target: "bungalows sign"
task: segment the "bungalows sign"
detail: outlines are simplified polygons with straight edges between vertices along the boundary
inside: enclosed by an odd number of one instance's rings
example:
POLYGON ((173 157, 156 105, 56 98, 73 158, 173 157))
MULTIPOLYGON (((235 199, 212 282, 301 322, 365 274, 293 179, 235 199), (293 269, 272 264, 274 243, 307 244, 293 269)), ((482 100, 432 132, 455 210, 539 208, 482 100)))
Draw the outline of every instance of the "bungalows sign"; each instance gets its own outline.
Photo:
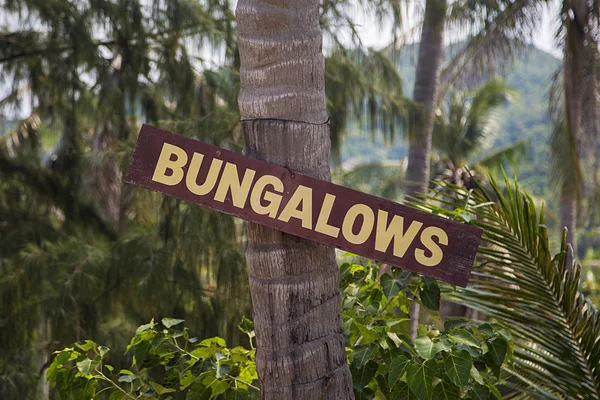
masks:
POLYGON ((481 229, 448 220, 386 200, 296 173, 285 168, 216 147, 144 124, 141 130, 125 181, 161 193, 210 208, 327 245, 333 246, 461 286, 466 286, 481 235, 481 229))

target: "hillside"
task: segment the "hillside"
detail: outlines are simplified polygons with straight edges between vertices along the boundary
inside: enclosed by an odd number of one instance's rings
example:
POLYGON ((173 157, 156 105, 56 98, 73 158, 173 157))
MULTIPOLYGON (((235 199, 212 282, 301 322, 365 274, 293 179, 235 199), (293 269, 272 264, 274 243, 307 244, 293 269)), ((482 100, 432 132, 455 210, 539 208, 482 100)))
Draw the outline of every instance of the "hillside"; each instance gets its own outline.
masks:
MULTIPOLYGON (((535 196, 551 197, 551 193, 548 164, 549 150, 548 141, 551 131, 550 123, 547 111, 548 107, 547 94, 552 79, 560 64, 560 60, 530 45, 511 67, 506 68, 503 74, 508 84, 516 93, 509 104, 499 109, 497 115, 498 127, 496 135, 490 137, 484 152, 491 152, 499 148, 523 139, 528 139, 531 148, 526 160, 512 170, 518 173, 521 185, 535 196)), ((359 158, 365 161, 372 161, 384 159, 398 159, 406 156, 406 142, 401 138, 386 146, 380 138, 365 134, 355 129, 343 140, 341 152, 344 161, 359 158)), ((412 44, 404 49, 399 60, 399 67, 404 83, 405 95, 411 98, 414 81, 416 57, 418 46, 412 44)))

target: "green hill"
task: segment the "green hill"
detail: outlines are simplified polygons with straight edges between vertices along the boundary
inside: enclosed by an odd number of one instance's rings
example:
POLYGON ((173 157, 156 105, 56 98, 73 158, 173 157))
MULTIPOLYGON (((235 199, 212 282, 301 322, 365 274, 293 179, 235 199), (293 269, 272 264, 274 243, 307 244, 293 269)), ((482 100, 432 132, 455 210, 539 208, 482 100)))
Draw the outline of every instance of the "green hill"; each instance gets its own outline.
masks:
MULTIPOLYGON (((560 60, 549 54, 530 45, 511 66, 504 68, 502 75, 516 94, 509 104, 498 110, 496 134, 488 140, 484 152, 490 152, 523 139, 528 139, 531 148, 526 160, 522 161, 518 166, 506 166, 510 173, 517 172, 522 186, 535 196, 552 197, 551 193, 549 171, 549 147, 548 142, 551 132, 551 126, 548 114, 548 91, 554 75, 560 65, 560 60)), ((392 143, 384 143, 381 138, 366 134, 356 127, 343 140, 341 149, 342 161, 355 160, 373 161, 384 159, 399 159, 407 156, 406 141, 400 137, 392 143)), ((398 64, 403 79, 405 95, 411 97, 414 84, 416 57, 418 53, 418 45, 410 45, 403 48, 398 64)))

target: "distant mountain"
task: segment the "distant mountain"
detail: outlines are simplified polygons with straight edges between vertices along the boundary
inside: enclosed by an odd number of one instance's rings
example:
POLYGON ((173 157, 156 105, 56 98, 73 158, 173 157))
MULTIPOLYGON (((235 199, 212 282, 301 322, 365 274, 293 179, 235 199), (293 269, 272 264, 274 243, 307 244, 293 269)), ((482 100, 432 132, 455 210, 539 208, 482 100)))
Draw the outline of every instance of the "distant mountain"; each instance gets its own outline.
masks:
MULTIPOLYGON (((525 139, 529 139, 531 151, 527 159, 518 168, 519 181, 523 187, 535 196, 544 196, 550 193, 549 182, 549 147, 548 142, 551 132, 551 126, 548 114, 548 91, 554 75, 560 66, 560 60, 549 54, 530 45, 513 64, 505 69, 502 75, 516 94, 509 104, 498 110, 496 134, 490 138, 484 151, 489 152, 512 143, 525 139)), ((342 161, 362 159, 366 162, 384 159, 397 159, 405 157, 407 153, 405 140, 399 138, 392 143, 385 143, 376 135, 365 134, 356 128, 343 140, 341 151, 342 161)), ((414 84, 418 45, 409 45, 404 48, 398 62, 404 86, 405 95, 411 98, 414 84)))

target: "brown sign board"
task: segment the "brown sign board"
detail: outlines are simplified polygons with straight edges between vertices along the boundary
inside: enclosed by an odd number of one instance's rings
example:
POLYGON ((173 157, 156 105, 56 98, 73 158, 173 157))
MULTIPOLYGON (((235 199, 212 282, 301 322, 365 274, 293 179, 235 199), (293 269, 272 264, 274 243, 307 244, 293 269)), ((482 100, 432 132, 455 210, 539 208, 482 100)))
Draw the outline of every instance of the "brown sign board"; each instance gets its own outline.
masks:
POLYGON ((288 169, 207 144, 147 125, 143 125, 125 179, 129 183, 254 222, 326 245, 332 246, 460 286, 466 287, 482 233, 481 229, 453 221, 331 183, 293 172, 288 169))

